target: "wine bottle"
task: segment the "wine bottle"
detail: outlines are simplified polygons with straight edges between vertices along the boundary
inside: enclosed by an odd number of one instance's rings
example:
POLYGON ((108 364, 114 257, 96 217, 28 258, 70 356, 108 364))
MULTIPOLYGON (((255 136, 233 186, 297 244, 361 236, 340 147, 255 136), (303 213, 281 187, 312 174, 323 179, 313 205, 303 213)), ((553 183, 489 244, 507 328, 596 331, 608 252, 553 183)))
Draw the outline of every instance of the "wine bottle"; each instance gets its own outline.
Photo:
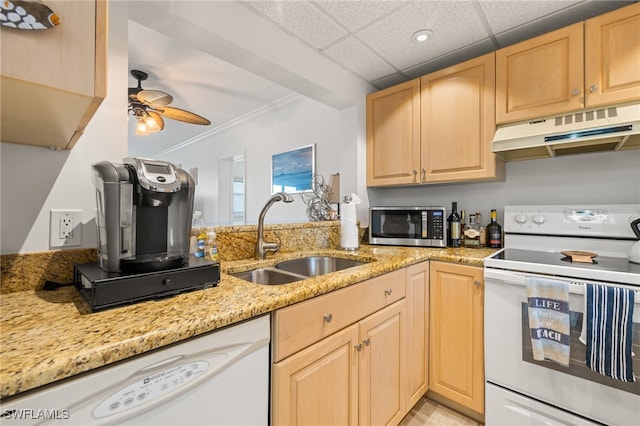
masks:
POLYGON ((457 202, 452 202, 452 210, 447 220, 448 224, 448 246, 456 248, 460 246, 461 226, 460 217, 457 211, 457 202))
POLYGON ((502 247, 502 229, 501 225, 497 221, 497 214, 495 209, 491 209, 491 220, 489 224, 486 228, 487 232, 487 246, 491 248, 498 248, 502 247))

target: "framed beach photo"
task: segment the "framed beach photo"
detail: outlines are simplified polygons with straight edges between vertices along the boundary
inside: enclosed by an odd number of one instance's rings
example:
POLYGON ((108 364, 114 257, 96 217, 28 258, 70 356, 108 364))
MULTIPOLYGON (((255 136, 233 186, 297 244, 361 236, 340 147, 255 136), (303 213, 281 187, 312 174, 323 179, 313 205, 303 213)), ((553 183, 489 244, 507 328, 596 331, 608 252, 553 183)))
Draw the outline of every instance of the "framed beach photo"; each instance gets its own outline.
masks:
POLYGON ((282 192, 291 193, 298 193, 313 190, 313 177, 315 173, 315 144, 311 144, 300 148, 272 155, 271 173, 272 185, 272 193, 282 192))

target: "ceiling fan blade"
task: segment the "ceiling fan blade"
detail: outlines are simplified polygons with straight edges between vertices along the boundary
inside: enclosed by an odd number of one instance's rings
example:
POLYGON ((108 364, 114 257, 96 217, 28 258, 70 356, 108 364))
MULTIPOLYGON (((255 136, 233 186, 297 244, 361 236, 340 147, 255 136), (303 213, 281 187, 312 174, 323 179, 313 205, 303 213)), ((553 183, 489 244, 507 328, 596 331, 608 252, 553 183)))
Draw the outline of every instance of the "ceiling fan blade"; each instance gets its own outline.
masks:
POLYGON ((177 108, 164 106, 166 107, 156 108, 155 109, 156 112, 168 118, 193 124, 205 125, 209 125, 211 122, 207 119, 191 112, 177 108))
POLYGON ((173 98, 170 94, 159 90, 140 90, 136 95, 138 100, 143 103, 150 105, 154 107, 163 107, 167 105, 172 102, 173 98))

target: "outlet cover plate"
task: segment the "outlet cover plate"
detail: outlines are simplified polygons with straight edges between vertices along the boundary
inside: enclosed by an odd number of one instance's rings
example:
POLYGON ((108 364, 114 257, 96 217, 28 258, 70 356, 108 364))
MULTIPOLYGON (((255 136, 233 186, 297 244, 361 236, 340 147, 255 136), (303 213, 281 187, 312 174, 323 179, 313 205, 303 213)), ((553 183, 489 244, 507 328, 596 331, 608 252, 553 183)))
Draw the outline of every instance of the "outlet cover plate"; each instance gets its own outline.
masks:
POLYGON ((49 242, 50 248, 71 247, 82 246, 82 210, 50 210, 50 215, 49 242), (63 223, 71 223, 70 229, 63 230, 63 223), (63 234, 68 234, 67 238, 63 237, 63 234))

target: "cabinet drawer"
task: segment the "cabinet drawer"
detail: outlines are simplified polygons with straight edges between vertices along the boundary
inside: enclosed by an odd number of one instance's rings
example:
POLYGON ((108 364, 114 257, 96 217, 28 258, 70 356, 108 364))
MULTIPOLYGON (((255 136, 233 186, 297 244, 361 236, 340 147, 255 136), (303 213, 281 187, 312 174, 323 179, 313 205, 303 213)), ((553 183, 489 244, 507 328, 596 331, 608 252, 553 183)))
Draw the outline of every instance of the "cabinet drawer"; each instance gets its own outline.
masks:
POLYGON ((276 311, 274 315, 273 335, 273 361, 276 362, 330 335, 388 305, 405 297, 405 270, 402 269, 296 304, 276 311))

